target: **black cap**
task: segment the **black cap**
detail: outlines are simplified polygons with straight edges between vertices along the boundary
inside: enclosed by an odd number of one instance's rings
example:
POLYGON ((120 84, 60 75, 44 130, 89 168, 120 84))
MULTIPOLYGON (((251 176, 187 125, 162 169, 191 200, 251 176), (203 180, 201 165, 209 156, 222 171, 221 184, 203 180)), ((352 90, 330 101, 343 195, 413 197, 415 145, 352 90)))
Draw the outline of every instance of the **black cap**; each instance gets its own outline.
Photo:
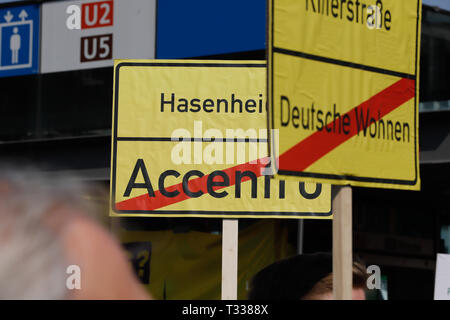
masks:
POLYGON ((306 254, 293 256, 276 262, 259 271, 252 279, 248 296, 249 300, 296 300, 300 299, 310 291, 317 282, 332 272, 332 255, 329 253, 315 253, 313 254, 306 254))

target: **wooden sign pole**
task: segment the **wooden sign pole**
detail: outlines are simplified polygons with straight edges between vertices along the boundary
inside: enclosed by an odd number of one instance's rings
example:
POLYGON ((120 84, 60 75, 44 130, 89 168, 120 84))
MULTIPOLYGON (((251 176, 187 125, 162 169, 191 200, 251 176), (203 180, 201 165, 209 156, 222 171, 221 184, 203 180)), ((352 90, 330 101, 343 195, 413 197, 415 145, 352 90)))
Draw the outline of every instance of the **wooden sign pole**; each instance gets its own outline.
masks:
POLYGON ((352 251, 352 190, 350 186, 342 186, 336 187, 337 191, 333 200, 333 272, 333 296, 335 300, 352 300, 352 266, 353 262, 352 251))
POLYGON ((222 300, 237 300, 237 285, 238 263, 238 219, 223 219, 222 240, 222 285, 221 290, 222 300))

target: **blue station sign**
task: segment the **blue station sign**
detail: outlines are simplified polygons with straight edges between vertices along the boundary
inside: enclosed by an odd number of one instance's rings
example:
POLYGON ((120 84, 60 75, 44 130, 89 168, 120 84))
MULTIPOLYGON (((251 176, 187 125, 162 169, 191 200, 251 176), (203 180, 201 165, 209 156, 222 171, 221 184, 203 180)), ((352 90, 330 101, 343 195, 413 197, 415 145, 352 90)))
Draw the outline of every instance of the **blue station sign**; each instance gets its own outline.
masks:
POLYGON ((39 69, 39 47, 40 9, 39 5, 27 5, 23 6, 0 8, 0 77, 23 75, 38 73, 39 69))

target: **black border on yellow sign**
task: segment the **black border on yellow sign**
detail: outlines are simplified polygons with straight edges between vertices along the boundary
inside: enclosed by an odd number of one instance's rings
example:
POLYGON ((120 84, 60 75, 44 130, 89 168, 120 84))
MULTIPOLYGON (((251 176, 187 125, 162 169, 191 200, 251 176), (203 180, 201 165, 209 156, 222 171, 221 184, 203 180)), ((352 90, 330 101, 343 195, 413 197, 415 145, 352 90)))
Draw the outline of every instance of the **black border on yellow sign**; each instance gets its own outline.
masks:
MULTIPOLYGON (((417 0, 416 38, 415 47, 415 74, 408 74, 386 69, 340 60, 320 56, 276 47, 274 45, 274 0, 268 0, 271 1, 270 13, 271 17, 267 14, 269 34, 268 41, 270 52, 268 53, 269 67, 268 73, 270 77, 270 84, 267 89, 270 90, 271 113, 268 122, 272 129, 275 128, 274 118, 273 71, 274 52, 293 56, 309 60, 312 60, 367 71, 415 80, 414 115, 414 132, 417 132, 417 73, 418 45, 420 10, 421 1, 417 0)), ((326 179, 355 181, 362 182, 386 184, 399 185, 416 185, 418 176, 417 145, 417 133, 414 136, 414 152, 415 174, 414 180, 388 179, 382 178, 364 177, 344 175, 327 174, 310 172, 283 170, 276 170, 279 175, 326 179)), ((274 142, 270 141, 269 149, 274 142)), ((274 146, 273 150, 277 150, 274 146)))
MULTIPOLYGON (((160 137, 155 138, 135 137, 117 137, 118 130, 119 92, 119 80, 120 68, 125 66, 146 67, 151 67, 155 66, 162 67, 241 67, 251 68, 253 67, 262 68, 266 68, 266 64, 227 63, 181 62, 150 62, 146 63, 142 62, 122 62, 115 67, 114 84, 114 88, 115 92, 113 104, 114 112, 113 126, 112 157, 111 194, 111 210, 119 216, 125 216, 130 215, 137 216, 141 214, 144 216, 172 217, 176 216, 191 217, 203 217, 224 218, 228 217, 249 218, 292 218, 315 217, 328 218, 332 216, 331 204, 329 212, 272 212, 242 211, 207 211, 185 210, 117 210, 115 205, 116 185, 116 179, 117 145, 117 141, 162 141, 173 142, 172 138, 160 137)), ((249 142, 249 138, 244 141, 249 142)))

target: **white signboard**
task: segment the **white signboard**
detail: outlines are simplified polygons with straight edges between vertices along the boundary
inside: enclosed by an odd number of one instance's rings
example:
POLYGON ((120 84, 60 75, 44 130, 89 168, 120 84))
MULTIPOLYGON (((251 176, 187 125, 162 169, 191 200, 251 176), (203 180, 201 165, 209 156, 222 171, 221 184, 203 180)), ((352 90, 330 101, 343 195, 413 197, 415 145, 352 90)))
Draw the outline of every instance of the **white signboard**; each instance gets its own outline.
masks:
POLYGON ((86 0, 84 1, 72 1, 50 2, 42 4, 42 17, 41 72, 45 73, 113 66, 113 59, 151 59, 155 57, 156 4, 156 0, 86 0))
POLYGON ((450 254, 437 254, 436 271, 435 279, 435 283, 434 300, 450 300, 450 254))

